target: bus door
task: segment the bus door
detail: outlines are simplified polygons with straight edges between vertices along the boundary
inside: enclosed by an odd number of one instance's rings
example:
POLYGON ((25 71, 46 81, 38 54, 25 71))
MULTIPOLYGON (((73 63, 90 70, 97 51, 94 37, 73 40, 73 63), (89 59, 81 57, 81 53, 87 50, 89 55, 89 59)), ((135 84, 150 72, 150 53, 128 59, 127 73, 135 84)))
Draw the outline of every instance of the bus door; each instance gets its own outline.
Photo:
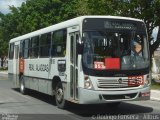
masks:
POLYGON ((15 62, 13 63, 14 65, 13 64, 14 68, 13 66, 14 70, 15 76, 14 80, 15 78, 14 84, 15 82, 15 86, 19 86, 19 45, 15 45, 15 47, 13 48, 15 48, 14 52, 15 56, 15 62))
POLYGON ((70 41, 70 97, 75 100, 78 100, 78 60, 77 47, 77 43, 79 39, 79 32, 71 32, 73 33, 69 33, 70 41))

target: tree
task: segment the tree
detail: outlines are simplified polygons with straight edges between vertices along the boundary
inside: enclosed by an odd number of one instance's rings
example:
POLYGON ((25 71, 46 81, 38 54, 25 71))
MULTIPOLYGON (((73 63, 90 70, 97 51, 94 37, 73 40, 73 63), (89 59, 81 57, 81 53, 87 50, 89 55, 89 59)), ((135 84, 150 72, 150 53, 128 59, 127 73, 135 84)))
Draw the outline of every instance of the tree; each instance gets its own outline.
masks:
MULTIPOLYGON (((156 41, 152 44, 153 39, 152 34, 154 28, 158 26, 160 29, 160 0, 119 0, 117 1, 115 0, 115 5, 116 7, 117 5, 116 14, 123 16, 138 18, 144 20, 144 21, 146 25, 148 35, 150 46, 150 50, 151 56, 160 44, 160 30, 159 28, 158 33, 156 41)), ((115 6, 114 8, 116 8, 115 6)))
POLYGON ((2 19, 1 18, 2 18, 5 16, 1 13, 0 13, 0 58, 3 56, 7 55, 8 42, 4 41, 3 38, 3 31, 2 33, 3 29, 1 25, 3 24, 2 23, 2 19))

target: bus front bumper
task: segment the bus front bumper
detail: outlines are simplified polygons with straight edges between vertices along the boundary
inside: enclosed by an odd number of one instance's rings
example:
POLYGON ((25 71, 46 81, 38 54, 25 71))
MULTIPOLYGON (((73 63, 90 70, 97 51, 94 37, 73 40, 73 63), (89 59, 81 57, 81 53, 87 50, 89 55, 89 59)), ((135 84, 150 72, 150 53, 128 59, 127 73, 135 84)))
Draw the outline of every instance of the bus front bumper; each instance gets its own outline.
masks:
POLYGON ((149 100, 150 98, 150 89, 149 87, 145 87, 145 88, 131 90, 115 91, 99 91, 91 90, 80 88, 79 89, 79 104, 94 104, 105 103, 118 102, 125 101, 142 100, 149 100))

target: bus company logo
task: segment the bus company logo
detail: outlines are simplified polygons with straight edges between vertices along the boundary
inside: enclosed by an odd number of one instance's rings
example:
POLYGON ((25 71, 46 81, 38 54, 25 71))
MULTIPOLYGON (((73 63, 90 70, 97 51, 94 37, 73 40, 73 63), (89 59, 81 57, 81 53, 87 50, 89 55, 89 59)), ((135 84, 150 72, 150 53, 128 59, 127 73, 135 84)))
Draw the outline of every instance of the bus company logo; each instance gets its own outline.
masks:
POLYGON ((122 84, 123 81, 122 78, 118 78, 120 79, 116 80, 120 83, 118 84, 122 84))
POLYGON ((49 65, 47 64, 29 64, 29 70, 32 71, 44 71, 48 72, 49 70, 49 65))

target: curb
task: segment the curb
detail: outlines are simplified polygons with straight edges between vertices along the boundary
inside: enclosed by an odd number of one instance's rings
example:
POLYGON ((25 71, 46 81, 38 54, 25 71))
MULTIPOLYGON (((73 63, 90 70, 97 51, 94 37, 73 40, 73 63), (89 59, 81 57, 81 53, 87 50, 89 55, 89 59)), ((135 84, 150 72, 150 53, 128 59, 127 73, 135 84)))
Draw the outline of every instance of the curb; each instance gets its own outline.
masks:
POLYGON ((0 74, 8 74, 8 71, 0 71, 0 74))
POLYGON ((156 101, 160 101, 160 90, 151 90, 151 98, 150 96, 151 100, 156 101))
POLYGON ((157 98, 151 97, 150 100, 155 101, 160 101, 160 98, 157 98))

